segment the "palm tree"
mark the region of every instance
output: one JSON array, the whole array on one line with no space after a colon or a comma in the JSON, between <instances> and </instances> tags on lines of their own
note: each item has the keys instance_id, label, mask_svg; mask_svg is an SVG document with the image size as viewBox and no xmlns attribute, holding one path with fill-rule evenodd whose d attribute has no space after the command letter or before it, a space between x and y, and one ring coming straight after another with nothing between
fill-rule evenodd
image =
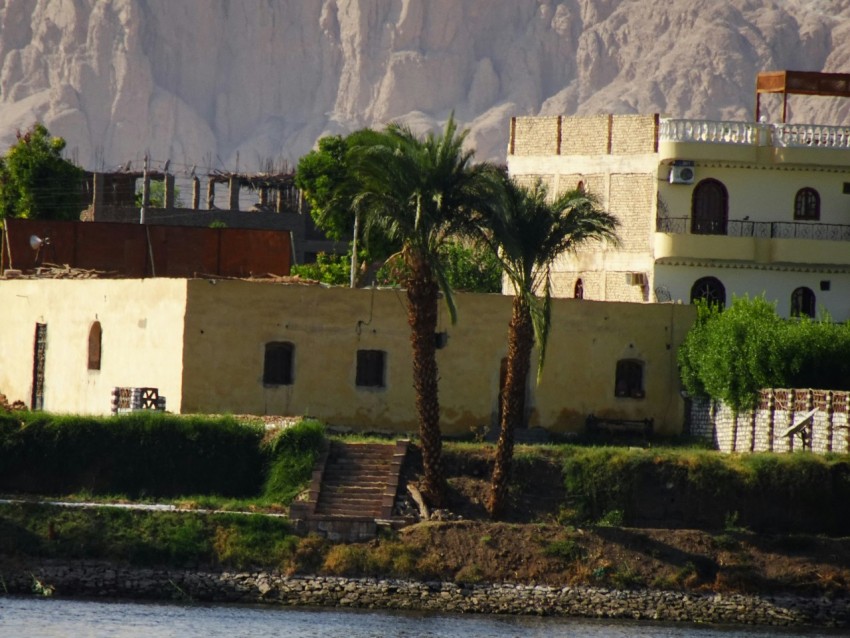
<instances>
[{"instance_id":1,"label":"palm tree","mask_svg":"<svg viewBox=\"0 0 850 638\"><path fill-rule=\"evenodd\" d=\"M547 201L547 190L539 183L529 190L506 178L500 203L481 219L480 232L498 254L515 294L509 326L506 376L501 396L502 413L490 494L487 504L488 511L493 519L499 517L504 507L513 453L515 429L523 423L526 388L532 349L536 343L539 349L538 380L543 369L550 319L550 266L558 256L588 242L604 240L616 242L617 219L601 209L596 198L582 190L568 191L552 201Z\"/></svg>"},{"instance_id":2,"label":"palm tree","mask_svg":"<svg viewBox=\"0 0 850 638\"><path fill-rule=\"evenodd\" d=\"M462 149L466 131L459 133L454 119L450 118L441 135L430 134L421 140L403 125L391 124L382 133L381 140L355 148L351 165L358 184L353 206L363 214L366 231L378 228L384 237L402 244L400 255L405 266L409 324L411 329L414 386L424 469L423 495L436 508L444 504L445 480L441 466L441 435L439 423L438 378L435 335L437 326L439 291L443 292L452 321L456 321L456 311L451 290L439 257L439 249L464 218L493 196L496 184L494 168L485 164L473 165L473 152Z\"/></svg>"}]
</instances>

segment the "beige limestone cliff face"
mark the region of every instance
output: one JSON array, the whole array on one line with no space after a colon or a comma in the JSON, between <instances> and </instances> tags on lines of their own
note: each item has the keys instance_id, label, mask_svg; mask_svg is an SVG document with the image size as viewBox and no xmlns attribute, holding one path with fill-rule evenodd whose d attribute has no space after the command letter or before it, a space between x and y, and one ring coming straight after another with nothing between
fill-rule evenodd
<instances>
[{"instance_id":1,"label":"beige limestone cliff face","mask_svg":"<svg viewBox=\"0 0 850 638\"><path fill-rule=\"evenodd\" d=\"M108 168L149 156L172 165L251 170L270 160L295 162L321 135L402 120L419 132L444 122L452 111L467 128L479 159L504 159L510 115L660 112L682 117L751 119L756 72L780 69L850 72L850 4L845 0L620 0L270 0L266 2L215 0L0 0L0 149L13 142L15 131L41 119L53 133L66 137L70 153L87 168ZM791 100L793 120L839 123L850 113L850 104L825 99Z\"/></svg>"}]
</instances>

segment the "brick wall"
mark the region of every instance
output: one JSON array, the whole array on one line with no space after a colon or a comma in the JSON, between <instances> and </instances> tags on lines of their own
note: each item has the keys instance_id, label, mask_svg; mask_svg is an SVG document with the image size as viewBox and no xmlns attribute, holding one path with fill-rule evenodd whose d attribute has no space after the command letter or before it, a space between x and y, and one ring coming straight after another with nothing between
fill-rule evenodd
<instances>
[{"instance_id":1,"label":"brick wall","mask_svg":"<svg viewBox=\"0 0 850 638\"><path fill-rule=\"evenodd\" d=\"M618 232L620 239L620 252L643 253L651 250L651 240L654 222L653 206L655 197L655 179L653 175L643 174L612 174L608 210L618 218L620 225Z\"/></svg>"},{"instance_id":2,"label":"brick wall","mask_svg":"<svg viewBox=\"0 0 850 638\"><path fill-rule=\"evenodd\" d=\"M598 115L587 117L574 116L562 118L561 129L561 155L604 155L609 153L609 136L611 115Z\"/></svg>"},{"instance_id":3,"label":"brick wall","mask_svg":"<svg viewBox=\"0 0 850 638\"><path fill-rule=\"evenodd\" d=\"M520 156L525 155L557 155L559 147L559 128L560 116L550 116L546 117L517 117L512 120L511 154Z\"/></svg>"},{"instance_id":4,"label":"brick wall","mask_svg":"<svg viewBox=\"0 0 850 638\"><path fill-rule=\"evenodd\" d=\"M613 117L611 123L611 148L610 153L616 155L623 155L653 153L657 151L658 114L651 115L622 115Z\"/></svg>"},{"instance_id":5,"label":"brick wall","mask_svg":"<svg viewBox=\"0 0 850 638\"><path fill-rule=\"evenodd\" d=\"M773 389L761 391L757 408L736 413L727 405L702 398L692 399L690 418L690 434L712 442L717 449L726 452L785 452L806 449L816 453L850 453L850 424L848 420L848 392L804 389ZM799 434L788 436L784 433L807 412L812 409L816 410L811 424L802 429L806 436L805 441Z\"/></svg>"},{"instance_id":6,"label":"brick wall","mask_svg":"<svg viewBox=\"0 0 850 638\"><path fill-rule=\"evenodd\" d=\"M593 116L561 116L517 117L512 119L509 154L520 156L527 155L624 155L654 153L657 149L658 115L611 115L604 114Z\"/></svg>"}]
</instances>

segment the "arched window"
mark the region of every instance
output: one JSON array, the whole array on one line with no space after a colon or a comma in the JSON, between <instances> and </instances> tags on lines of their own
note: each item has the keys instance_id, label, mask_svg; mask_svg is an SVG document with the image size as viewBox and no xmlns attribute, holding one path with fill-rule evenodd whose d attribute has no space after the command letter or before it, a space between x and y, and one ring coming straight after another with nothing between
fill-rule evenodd
<instances>
[{"instance_id":1,"label":"arched window","mask_svg":"<svg viewBox=\"0 0 850 638\"><path fill-rule=\"evenodd\" d=\"M263 385L293 385L293 370L294 344L287 342L270 342L265 345L265 350L263 380Z\"/></svg>"},{"instance_id":2,"label":"arched window","mask_svg":"<svg viewBox=\"0 0 850 638\"><path fill-rule=\"evenodd\" d=\"M574 292L574 299L583 299L584 295L583 281L580 277L575 283Z\"/></svg>"},{"instance_id":3,"label":"arched window","mask_svg":"<svg viewBox=\"0 0 850 638\"><path fill-rule=\"evenodd\" d=\"M102 329L99 321L96 321L91 324L88 340L88 362L87 366L88 370L101 370L102 342Z\"/></svg>"},{"instance_id":4,"label":"arched window","mask_svg":"<svg viewBox=\"0 0 850 638\"><path fill-rule=\"evenodd\" d=\"M580 180L579 180L577 184L576 189L578 192L583 193L585 192L585 186L584 181Z\"/></svg>"},{"instance_id":5,"label":"arched window","mask_svg":"<svg viewBox=\"0 0 850 638\"><path fill-rule=\"evenodd\" d=\"M814 292L810 289L806 287L799 287L792 292L791 299L791 309L790 313L792 317L796 317L807 316L813 318L815 317L815 308L816 300Z\"/></svg>"},{"instance_id":6,"label":"arched window","mask_svg":"<svg viewBox=\"0 0 850 638\"><path fill-rule=\"evenodd\" d=\"M799 190L795 196L794 215L794 220L820 220L820 200L819 193L813 188L806 187Z\"/></svg>"},{"instance_id":7,"label":"arched window","mask_svg":"<svg viewBox=\"0 0 850 638\"><path fill-rule=\"evenodd\" d=\"M719 181L714 179L701 180L694 189L692 199L692 218L691 233L696 234L706 234L723 235L727 234L728 208L728 195L726 187Z\"/></svg>"},{"instance_id":8,"label":"arched window","mask_svg":"<svg viewBox=\"0 0 850 638\"><path fill-rule=\"evenodd\" d=\"M643 369L644 365L642 361L633 359L625 359L617 362L615 384L615 396L626 398L644 398L645 394L643 383Z\"/></svg>"},{"instance_id":9,"label":"arched window","mask_svg":"<svg viewBox=\"0 0 850 638\"><path fill-rule=\"evenodd\" d=\"M718 304L721 308L725 307L726 297L725 288L719 280L713 277L705 277L696 281L692 287L691 292L690 301L692 304L699 300L704 300L712 304Z\"/></svg>"}]
</instances>

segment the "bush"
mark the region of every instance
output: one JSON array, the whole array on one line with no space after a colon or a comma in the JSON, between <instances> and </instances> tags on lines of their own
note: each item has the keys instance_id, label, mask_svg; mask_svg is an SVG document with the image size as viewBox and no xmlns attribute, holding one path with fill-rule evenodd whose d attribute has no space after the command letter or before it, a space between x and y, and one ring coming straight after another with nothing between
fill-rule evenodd
<instances>
[{"instance_id":1,"label":"bush","mask_svg":"<svg viewBox=\"0 0 850 638\"><path fill-rule=\"evenodd\" d=\"M319 421L307 420L283 430L266 445L266 454L268 458L268 466L263 491L264 497L290 503L298 493L302 491L311 478L313 467L325 443L325 428Z\"/></svg>"},{"instance_id":2,"label":"bush","mask_svg":"<svg viewBox=\"0 0 850 638\"><path fill-rule=\"evenodd\" d=\"M699 303L697 319L679 350L678 357L683 384L689 393L722 400L736 410L754 407L760 389L774 387L812 388L840 390L850 389L850 325L832 323L828 316L816 321L805 317L785 321L777 316L774 306L761 297L750 299L745 297L735 299L730 307L722 311L715 305Z\"/></svg>"},{"instance_id":3,"label":"bush","mask_svg":"<svg viewBox=\"0 0 850 638\"><path fill-rule=\"evenodd\" d=\"M0 490L45 494L64 494L84 490L97 494L125 494L132 497L150 496L167 497L185 494L216 494L226 496L257 495L263 480L263 456L260 447L262 428L241 424L232 418L180 417L151 412L105 418L53 415L42 413L23 413L21 422L11 425L5 419L0 426L0 447L5 461L0 468Z\"/></svg>"},{"instance_id":4,"label":"bush","mask_svg":"<svg viewBox=\"0 0 850 638\"><path fill-rule=\"evenodd\" d=\"M683 527L722 530L734 516L734 526L759 531L828 533L833 534L845 533L850 523L850 514L844 505L850 497L850 464L845 459L824 457L803 453L780 455L766 453L735 456L727 456L704 450L637 450L606 448L567 448L564 466L565 481L570 506L578 518L588 521L599 521L614 512L622 513L622 524L669 524L673 522Z\"/></svg>"}]
</instances>

